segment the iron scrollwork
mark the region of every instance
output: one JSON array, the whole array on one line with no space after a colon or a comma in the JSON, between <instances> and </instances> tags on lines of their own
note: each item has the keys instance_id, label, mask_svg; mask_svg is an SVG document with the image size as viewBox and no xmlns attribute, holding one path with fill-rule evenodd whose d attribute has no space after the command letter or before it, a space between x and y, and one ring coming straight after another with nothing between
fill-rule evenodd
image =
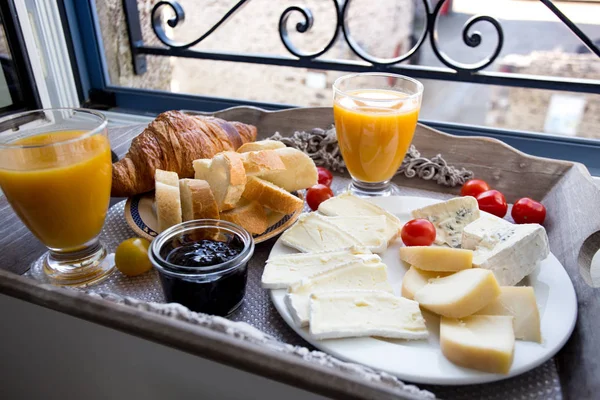
<instances>
[{"instance_id":1,"label":"iron scrollwork","mask_svg":"<svg viewBox=\"0 0 600 400\"><path fill-rule=\"evenodd\" d=\"M473 29L477 23L489 23L494 27L497 35L496 46L490 56L476 63L464 64L453 59L440 49L437 26L441 10L448 0L440 0L432 10L428 0L422 0L426 18L426 24L416 44L404 54L388 59L381 58L374 56L361 47L351 34L348 24L348 13L352 0L332 0L336 15L335 30L329 42L320 50L312 53L302 51L293 44L288 29L288 24L291 16L295 14L301 16L303 20L296 24L296 32L303 33L309 32L314 23L314 15L308 7L292 6L285 9L279 20L279 34L283 45L290 54L302 61L316 62L316 59L329 51L341 36L355 55L370 64L373 69L381 70L411 58L421 47L429 36L432 49L437 58L446 66L459 73L473 74L487 67L494 62L501 52L504 41L504 33L499 21L491 16L479 15L471 17L462 27L462 39L467 46L475 48L482 44L482 33ZM208 37L251 0L242 0L236 3L222 18L200 37L190 42L180 43L168 37L164 28L165 21L169 27L174 28L185 20L185 13L178 1L162 0L154 6L151 13L153 30L159 40L170 49L187 49L198 44ZM599 48L548 0L539 0L545 5L593 52L600 56ZM281 59L274 58L265 60L277 65ZM169 8L174 16L167 18L164 14ZM151 54L142 44L139 52Z\"/></svg>"}]
</instances>

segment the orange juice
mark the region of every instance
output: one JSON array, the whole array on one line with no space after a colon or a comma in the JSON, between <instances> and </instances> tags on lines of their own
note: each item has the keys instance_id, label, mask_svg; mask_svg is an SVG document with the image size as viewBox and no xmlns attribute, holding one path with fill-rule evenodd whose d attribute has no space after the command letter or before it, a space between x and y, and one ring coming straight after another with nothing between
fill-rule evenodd
<instances>
[{"instance_id":1,"label":"orange juice","mask_svg":"<svg viewBox=\"0 0 600 400\"><path fill-rule=\"evenodd\" d=\"M109 140L99 133L86 138L78 138L85 132L79 131L61 131L33 136L10 144L20 146L0 148L0 186L14 210L34 235L50 248L63 250L76 250L97 236L102 228L110 199L112 170Z\"/></svg>"},{"instance_id":2,"label":"orange juice","mask_svg":"<svg viewBox=\"0 0 600 400\"><path fill-rule=\"evenodd\" d=\"M401 164L412 141L417 122L419 110L419 104L406 99L407 95L393 90L373 90L358 90L346 92L348 96L337 99L334 104L334 117L338 141L343 158L350 173L354 178L364 182L381 182L391 179Z\"/></svg>"}]
</instances>

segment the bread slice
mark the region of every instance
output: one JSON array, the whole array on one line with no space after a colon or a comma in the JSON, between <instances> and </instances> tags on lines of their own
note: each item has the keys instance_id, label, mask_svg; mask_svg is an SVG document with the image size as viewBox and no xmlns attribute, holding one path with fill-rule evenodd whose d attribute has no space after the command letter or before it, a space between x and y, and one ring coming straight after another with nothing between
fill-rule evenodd
<instances>
[{"instance_id":1,"label":"bread slice","mask_svg":"<svg viewBox=\"0 0 600 400\"><path fill-rule=\"evenodd\" d=\"M208 183L216 201L219 211L223 211L232 209L240 199L245 187L246 181L246 175L241 155L232 151L226 151L215 155L212 160L204 159L195 160L193 163L196 179L206 180Z\"/></svg>"},{"instance_id":2,"label":"bread slice","mask_svg":"<svg viewBox=\"0 0 600 400\"><path fill-rule=\"evenodd\" d=\"M268 227L267 217L264 208L257 202L250 202L232 210L226 211L221 213L221 219L240 225L252 234L262 234Z\"/></svg>"},{"instance_id":3,"label":"bread slice","mask_svg":"<svg viewBox=\"0 0 600 400\"><path fill-rule=\"evenodd\" d=\"M217 204L209 185L207 181L194 179L180 179L179 184L182 209L183 221L187 221L201 219L219 219L219 213Z\"/></svg>"},{"instance_id":4,"label":"bread slice","mask_svg":"<svg viewBox=\"0 0 600 400\"><path fill-rule=\"evenodd\" d=\"M272 150L262 150L258 151L246 152L241 154L242 159L247 176L261 175L267 172L276 171L281 171L285 170L285 165L278 154Z\"/></svg>"},{"instance_id":5,"label":"bread slice","mask_svg":"<svg viewBox=\"0 0 600 400\"><path fill-rule=\"evenodd\" d=\"M182 222L182 216L178 176L176 172L172 172L156 169L155 174L155 199L157 216L160 232L172 226Z\"/></svg>"},{"instance_id":6,"label":"bread slice","mask_svg":"<svg viewBox=\"0 0 600 400\"><path fill-rule=\"evenodd\" d=\"M291 213L300 209L303 207L303 201L299 198L293 195L281 188L269 182L257 177L249 177L244 191L242 197L251 201L256 201L263 206L276 212L287 214Z\"/></svg>"},{"instance_id":7,"label":"bread slice","mask_svg":"<svg viewBox=\"0 0 600 400\"><path fill-rule=\"evenodd\" d=\"M287 147L282 142L275 140L264 140L260 141L246 143L239 147L237 151L241 153L264 150L272 150Z\"/></svg>"},{"instance_id":8,"label":"bread slice","mask_svg":"<svg viewBox=\"0 0 600 400\"><path fill-rule=\"evenodd\" d=\"M307 188L317 184L318 178L317 169L313 161L308 155L301 151L290 147L273 150L278 154L285 165L285 169L280 171L272 171L260 174L259 177L272 183L290 192Z\"/></svg>"},{"instance_id":9,"label":"bread slice","mask_svg":"<svg viewBox=\"0 0 600 400\"><path fill-rule=\"evenodd\" d=\"M279 213L268 209L265 209L265 214L266 212L268 226L270 227L276 224L284 218L287 215L283 213Z\"/></svg>"}]
</instances>

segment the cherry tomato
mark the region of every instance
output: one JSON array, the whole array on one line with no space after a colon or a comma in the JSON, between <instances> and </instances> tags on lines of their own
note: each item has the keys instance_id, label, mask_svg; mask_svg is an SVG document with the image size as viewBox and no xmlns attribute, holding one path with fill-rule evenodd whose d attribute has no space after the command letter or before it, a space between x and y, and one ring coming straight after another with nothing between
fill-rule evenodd
<instances>
[{"instance_id":1,"label":"cherry tomato","mask_svg":"<svg viewBox=\"0 0 600 400\"><path fill-rule=\"evenodd\" d=\"M333 176L331 172L327 169L323 167L317 167L318 175L318 183L330 187L333 179Z\"/></svg>"},{"instance_id":2,"label":"cherry tomato","mask_svg":"<svg viewBox=\"0 0 600 400\"><path fill-rule=\"evenodd\" d=\"M152 268L152 265L148 256L148 249L151 243L147 240L142 238L131 238L122 242L117 248L115 252L115 264L119 271L128 276L136 276L144 273Z\"/></svg>"},{"instance_id":3,"label":"cherry tomato","mask_svg":"<svg viewBox=\"0 0 600 400\"><path fill-rule=\"evenodd\" d=\"M498 217L502 218L506 215L507 209L507 205L506 200L503 194L496 190L489 190L480 194L476 197L478 204L480 210L490 213Z\"/></svg>"},{"instance_id":4,"label":"cherry tomato","mask_svg":"<svg viewBox=\"0 0 600 400\"><path fill-rule=\"evenodd\" d=\"M511 213L515 223L519 224L528 223L532 223L543 224L546 214L546 209L544 205L536 201L529 198L521 198L513 205Z\"/></svg>"},{"instance_id":5,"label":"cherry tomato","mask_svg":"<svg viewBox=\"0 0 600 400\"><path fill-rule=\"evenodd\" d=\"M470 196L477 197L481 193L490 190L489 186L485 181L478 179L471 179L464 183L461 189L461 196Z\"/></svg>"},{"instance_id":6,"label":"cherry tomato","mask_svg":"<svg viewBox=\"0 0 600 400\"><path fill-rule=\"evenodd\" d=\"M434 226L428 219L413 219L404 225L401 231L401 236L403 243L407 246L428 246L432 244L436 237L436 231Z\"/></svg>"},{"instance_id":7,"label":"cherry tomato","mask_svg":"<svg viewBox=\"0 0 600 400\"><path fill-rule=\"evenodd\" d=\"M317 210L319 205L324 201L332 197L333 197L333 193L331 189L327 186L322 184L317 184L308 189L306 195L306 200L309 206L313 211Z\"/></svg>"}]
</instances>

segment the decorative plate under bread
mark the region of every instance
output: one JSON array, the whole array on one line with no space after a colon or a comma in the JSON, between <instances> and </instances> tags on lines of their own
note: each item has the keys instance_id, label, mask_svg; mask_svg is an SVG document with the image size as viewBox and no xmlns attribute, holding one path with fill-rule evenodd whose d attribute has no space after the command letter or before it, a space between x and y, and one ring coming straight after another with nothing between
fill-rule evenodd
<instances>
[{"instance_id":1,"label":"decorative plate under bread","mask_svg":"<svg viewBox=\"0 0 600 400\"><path fill-rule=\"evenodd\" d=\"M124 211L125 218L128 224L138 235L151 241L159 234L154 197L154 191L131 197L127 199ZM283 218L270 220L267 230L261 234L253 235L256 244L261 243L278 235L284 231L296 221L303 210L301 209L293 213L285 215ZM303 200L305 196L300 192L293 192L293 194Z\"/></svg>"}]
</instances>

